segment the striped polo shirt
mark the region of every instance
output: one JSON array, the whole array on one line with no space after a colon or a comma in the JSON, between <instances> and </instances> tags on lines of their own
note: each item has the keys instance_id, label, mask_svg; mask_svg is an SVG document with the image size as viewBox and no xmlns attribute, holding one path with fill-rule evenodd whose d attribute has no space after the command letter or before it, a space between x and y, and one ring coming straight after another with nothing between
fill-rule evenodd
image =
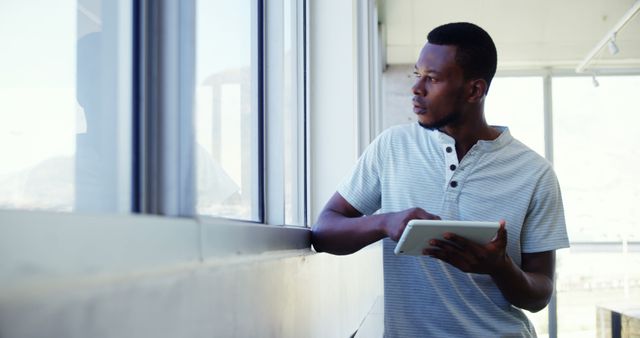
<instances>
[{"instance_id":1,"label":"striped polo shirt","mask_svg":"<svg viewBox=\"0 0 640 338\"><path fill-rule=\"evenodd\" d=\"M350 175L340 184L338 191L347 201L364 215L392 212L418 207L447 220L496 221L505 219L508 236L507 253L520 266L522 253L541 252L569 247L561 196L556 176L551 166L545 159L511 136L507 127L496 127L501 133L497 140L477 142L459 163L455 149L455 140L442 132L426 129L414 123L390 128L382 133L368 146ZM386 237L383 242L385 309L385 337L527 337L536 336L535 330L523 312L509 303L488 275L465 273L432 257L394 256L395 242Z\"/></svg>"}]
</instances>

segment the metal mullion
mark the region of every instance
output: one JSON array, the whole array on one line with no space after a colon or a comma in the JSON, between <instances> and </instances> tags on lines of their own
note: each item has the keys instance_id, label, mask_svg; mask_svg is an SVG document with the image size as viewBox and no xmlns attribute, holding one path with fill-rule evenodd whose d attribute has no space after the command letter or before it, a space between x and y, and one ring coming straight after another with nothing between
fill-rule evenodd
<instances>
[{"instance_id":1,"label":"metal mullion","mask_svg":"<svg viewBox=\"0 0 640 338\"><path fill-rule=\"evenodd\" d=\"M143 199L142 187L143 183L142 166L141 136L142 132L142 113L144 106L142 99L143 88L142 87L142 71L144 68L143 45L144 41L143 36L145 19L143 13L143 0L132 0L132 32L133 36L132 41L132 129L131 133L132 137L132 156L131 204L131 211L134 213L142 213Z\"/></svg>"},{"instance_id":2,"label":"metal mullion","mask_svg":"<svg viewBox=\"0 0 640 338\"><path fill-rule=\"evenodd\" d=\"M160 1L140 0L138 14L140 19L139 84L138 130L137 134L138 150L138 177L137 192L139 200L138 212L171 216L192 216L194 212L195 172L195 163L192 149L194 136L192 119L193 114L194 66L194 8L193 1L183 1L178 3L167 0Z\"/></svg>"},{"instance_id":3,"label":"metal mullion","mask_svg":"<svg viewBox=\"0 0 640 338\"><path fill-rule=\"evenodd\" d=\"M265 222L265 200L266 196L265 183L265 146L264 141L265 129L265 88L264 84L265 78L264 74L265 70L265 35L264 4L264 0L256 0L251 2L253 22L256 23L256 28L252 27L252 46L257 46L256 52L251 54L253 68L252 66L251 91L252 95L251 99L256 110L257 118L251 120L254 124L251 135L252 139L252 144L256 146L257 156L252 156L251 166L252 166L251 174L257 173L257 191L252 193L252 220L260 222Z\"/></svg>"},{"instance_id":4,"label":"metal mullion","mask_svg":"<svg viewBox=\"0 0 640 338\"><path fill-rule=\"evenodd\" d=\"M150 115L155 109L152 99L155 91L154 70L152 66L158 62L153 57L158 54L155 51L155 24L156 20L155 6L151 6L151 0L137 0L139 24L138 47L137 73L138 79L136 86L138 92L136 118L138 126L135 137L137 158L136 173L136 189L138 197L137 213L152 213L150 196L153 197L152 187L154 186L151 179L155 176L152 171L153 153L148 145L151 141L149 134L153 129L150 120Z\"/></svg>"},{"instance_id":5,"label":"metal mullion","mask_svg":"<svg viewBox=\"0 0 640 338\"><path fill-rule=\"evenodd\" d=\"M549 71L543 76L544 129L545 149L545 157L553 166L554 158L553 131L553 115L552 92L552 79L551 72ZM554 272L553 291L548 308L548 329L550 338L557 338L557 295L555 285L555 274Z\"/></svg>"},{"instance_id":6,"label":"metal mullion","mask_svg":"<svg viewBox=\"0 0 640 338\"><path fill-rule=\"evenodd\" d=\"M356 155L360 155L371 141L371 110L372 106L371 101L371 61L370 52L369 10L370 4L368 0L358 0L354 2L354 9L356 12L355 29L357 38L353 48L357 49L355 54L357 67L355 72L356 94L356 119L355 123L357 130Z\"/></svg>"},{"instance_id":7,"label":"metal mullion","mask_svg":"<svg viewBox=\"0 0 640 338\"><path fill-rule=\"evenodd\" d=\"M553 165L554 161L553 132L553 117L552 94L552 78L551 74L546 74L543 78L543 93L544 115L544 128L545 150L545 158Z\"/></svg>"},{"instance_id":8,"label":"metal mullion","mask_svg":"<svg viewBox=\"0 0 640 338\"><path fill-rule=\"evenodd\" d=\"M297 50L302 50L301 62L299 68L299 74L298 78L302 81L298 87L302 89L302 101L299 106L302 111L301 129L303 130L303 135L302 160L302 169L300 181L302 185L302 218L301 223L306 226L310 225L310 190L308 187L310 184L309 173L310 175L309 150L310 152L309 119L308 117L309 105L308 95L309 91L308 75L309 63L309 51L308 42L309 38L308 19L309 17L307 0L302 0L302 6L301 10L302 16L302 36L297 40L302 42L301 48L299 45Z\"/></svg>"},{"instance_id":9,"label":"metal mullion","mask_svg":"<svg viewBox=\"0 0 640 338\"><path fill-rule=\"evenodd\" d=\"M295 130L290 151L295 153L294 158L295 162L288 170L292 171L290 177L285 176L285 184L287 179L292 180L293 191L291 195L292 203L292 212L294 215L295 225L302 226L307 226L306 215L306 141L306 116L305 97L306 93L305 80L305 59L306 55L305 42L306 40L305 35L306 31L305 26L305 1L302 0L298 1L294 0L289 4L292 6L289 17L284 20L292 20L291 31L292 38L291 45L292 61L293 65L285 65L285 67L292 67L290 95L293 95L293 100L286 101L286 104L292 104L293 113L291 117L292 121L291 125ZM285 224L289 225L286 221L288 217L285 210ZM285 134L292 131L284 129ZM285 206L287 201L285 197Z\"/></svg>"},{"instance_id":10,"label":"metal mullion","mask_svg":"<svg viewBox=\"0 0 640 338\"><path fill-rule=\"evenodd\" d=\"M180 26L178 38L179 46L178 50L179 80L177 84L179 95L179 104L176 113L180 123L178 164L180 193L177 207L179 216L195 216L196 193L197 189L196 184L195 129L194 125L195 113L195 83L196 45L195 40L196 32L195 21L196 15L195 0L179 1L179 21Z\"/></svg>"},{"instance_id":11,"label":"metal mullion","mask_svg":"<svg viewBox=\"0 0 640 338\"><path fill-rule=\"evenodd\" d=\"M264 184L266 198L264 202L265 213L263 222L274 225L285 225L284 203L285 201L284 178L284 132L284 96L284 39L283 18L284 9L282 0L266 1L265 15L267 24L264 28L267 42L264 47L265 67L263 72L266 85L264 92L264 147L264 174L265 179Z\"/></svg>"}]
</instances>

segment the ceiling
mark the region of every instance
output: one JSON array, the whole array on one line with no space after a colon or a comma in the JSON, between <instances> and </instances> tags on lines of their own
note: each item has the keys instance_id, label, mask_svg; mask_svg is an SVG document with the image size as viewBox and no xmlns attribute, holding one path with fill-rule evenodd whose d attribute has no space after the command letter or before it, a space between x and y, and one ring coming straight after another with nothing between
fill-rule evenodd
<instances>
[{"instance_id":1,"label":"ceiling","mask_svg":"<svg viewBox=\"0 0 640 338\"><path fill-rule=\"evenodd\" d=\"M467 21L475 23L487 30L493 38L498 50L498 70L548 68L562 68L575 69L634 4L637 0L454 0L445 1L424 0L379 0L379 20L382 24L382 35L386 42L386 60L388 64L413 64L431 28L441 24L458 21ZM611 55L606 45L599 52L588 66L587 71L621 68L640 69L640 14L636 14L616 36L619 53Z\"/></svg>"}]
</instances>

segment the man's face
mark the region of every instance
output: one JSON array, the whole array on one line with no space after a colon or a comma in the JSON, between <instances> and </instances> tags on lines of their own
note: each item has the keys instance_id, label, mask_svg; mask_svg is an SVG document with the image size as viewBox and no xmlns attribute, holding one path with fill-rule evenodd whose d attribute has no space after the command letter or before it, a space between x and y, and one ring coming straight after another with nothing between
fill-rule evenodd
<instances>
[{"instance_id":1,"label":"man's face","mask_svg":"<svg viewBox=\"0 0 640 338\"><path fill-rule=\"evenodd\" d=\"M447 45L436 45L428 43L423 48L415 67L416 82L412 88L413 96L413 109L416 114L421 125L426 128L435 129L457 123L462 116L464 100L464 79L462 70L455 61L456 47Z\"/></svg>"}]
</instances>

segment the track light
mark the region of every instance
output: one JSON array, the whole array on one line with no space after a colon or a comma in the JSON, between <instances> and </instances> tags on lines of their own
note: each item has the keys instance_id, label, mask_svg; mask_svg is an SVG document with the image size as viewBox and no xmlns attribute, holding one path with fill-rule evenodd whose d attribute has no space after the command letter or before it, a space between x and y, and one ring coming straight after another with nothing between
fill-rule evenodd
<instances>
[{"instance_id":1,"label":"track light","mask_svg":"<svg viewBox=\"0 0 640 338\"><path fill-rule=\"evenodd\" d=\"M592 83L594 87L599 87L599 83L596 77L596 74L594 73L592 73Z\"/></svg>"},{"instance_id":2,"label":"track light","mask_svg":"<svg viewBox=\"0 0 640 338\"><path fill-rule=\"evenodd\" d=\"M632 6L623 16L604 36L596 45L587 55L581 63L577 66L575 71L578 73L583 73L587 68L589 64L598 54L605 45L609 44L610 48L613 48L610 46L616 46L611 51L613 55L613 50L619 50L615 44L615 34L619 33L633 18L636 14L640 13L640 0L636 0ZM613 43L610 43L612 39L613 36Z\"/></svg>"},{"instance_id":3,"label":"track light","mask_svg":"<svg viewBox=\"0 0 640 338\"><path fill-rule=\"evenodd\" d=\"M617 34L613 33L608 43L608 48L611 55L616 55L619 51L619 49L615 41L616 39L616 35Z\"/></svg>"}]
</instances>

